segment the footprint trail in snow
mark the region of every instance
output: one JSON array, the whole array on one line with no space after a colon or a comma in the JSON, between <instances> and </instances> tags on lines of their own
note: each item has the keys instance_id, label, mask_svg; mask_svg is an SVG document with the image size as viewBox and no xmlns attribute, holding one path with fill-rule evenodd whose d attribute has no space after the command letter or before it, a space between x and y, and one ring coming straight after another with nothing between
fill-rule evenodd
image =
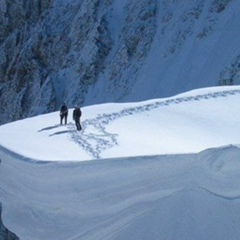
<instances>
[{"instance_id":1,"label":"footprint trail in snow","mask_svg":"<svg viewBox=\"0 0 240 240\"><path fill-rule=\"evenodd\" d=\"M118 112L114 112L109 114L100 114L95 118L83 120L82 124L83 130L79 132L74 130L76 129L74 124L69 124L70 134L70 139L72 140L91 156L95 159L99 159L101 157L101 153L105 150L117 145L118 143L117 139L118 135L107 131L106 126L113 121L127 116L144 112L163 107L169 106L175 104L180 104L184 102L196 101L207 100L213 98L219 98L226 97L232 95L240 94L240 90L230 90L228 91L224 91L213 93L198 95L196 96L180 97L164 100L159 100L155 102L134 107L126 108Z\"/></svg>"}]
</instances>

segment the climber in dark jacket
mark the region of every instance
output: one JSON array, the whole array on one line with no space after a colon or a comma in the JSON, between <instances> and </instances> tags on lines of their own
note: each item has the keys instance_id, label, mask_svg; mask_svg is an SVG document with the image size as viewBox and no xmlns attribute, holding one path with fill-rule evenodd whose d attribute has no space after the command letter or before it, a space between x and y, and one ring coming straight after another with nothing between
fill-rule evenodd
<instances>
[{"instance_id":1,"label":"climber in dark jacket","mask_svg":"<svg viewBox=\"0 0 240 240\"><path fill-rule=\"evenodd\" d=\"M81 109L79 107L75 106L75 108L73 112L73 120L74 120L78 131L80 131L82 128L80 122L80 118L82 114Z\"/></svg>"},{"instance_id":2,"label":"climber in dark jacket","mask_svg":"<svg viewBox=\"0 0 240 240\"><path fill-rule=\"evenodd\" d=\"M68 110L68 108L66 104L64 103L63 103L60 109L60 122L61 126L62 124L63 118L66 125L67 124Z\"/></svg>"}]
</instances>

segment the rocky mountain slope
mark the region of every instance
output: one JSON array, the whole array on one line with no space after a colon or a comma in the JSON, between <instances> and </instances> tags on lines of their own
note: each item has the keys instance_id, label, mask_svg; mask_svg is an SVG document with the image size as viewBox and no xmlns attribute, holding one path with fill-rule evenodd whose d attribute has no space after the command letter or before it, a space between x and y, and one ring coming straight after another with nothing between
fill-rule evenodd
<instances>
[{"instance_id":1,"label":"rocky mountain slope","mask_svg":"<svg viewBox=\"0 0 240 240\"><path fill-rule=\"evenodd\" d=\"M75 104L84 105L106 102L115 102L138 101L152 98L169 96L181 92L200 87L240 83L240 36L238 32L240 25L238 10L240 6L239 0L201 0L197 1L149 0L79 0L75 1L65 0L31 0L19 1L1 0L0 9L0 124L35 115L58 110L63 100L71 107Z\"/></svg>"},{"instance_id":2,"label":"rocky mountain slope","mask_svg":"<svg viewBox=\"0 0 240 240\"><path fill-rule=\"evenodd\" d=\"M19 238L13 233L6 228L3 224L1 216L2 210L2 205L0 201L0 240L19 240Z\"/></svg>"}]
</instances>

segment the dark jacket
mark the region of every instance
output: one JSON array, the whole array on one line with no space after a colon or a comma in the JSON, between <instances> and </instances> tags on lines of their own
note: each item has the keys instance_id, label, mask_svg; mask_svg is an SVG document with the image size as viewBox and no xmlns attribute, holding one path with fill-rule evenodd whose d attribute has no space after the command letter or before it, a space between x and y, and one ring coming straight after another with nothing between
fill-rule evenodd
<instances>
[{"instance_id":1,"label":"dark jacket","mask_svg":"<svg viewBox=\"0 0 240 240\"><path fill-rule=\"evenodd\" d=\"M81 109L78 107L76 107L73 112L73 120L79 120L82 114Z\"/></svg>"},{"instance_id":2,"label":"dark jacket","mask_svg":"<svg viewBox=\"0 0 240 240\"><path fill-rule=\"evenodd\" d=\"M64 104L63 104L60 109L60 115L67 115L68 113L68 107Z\"/></svg>"}]
</instances>

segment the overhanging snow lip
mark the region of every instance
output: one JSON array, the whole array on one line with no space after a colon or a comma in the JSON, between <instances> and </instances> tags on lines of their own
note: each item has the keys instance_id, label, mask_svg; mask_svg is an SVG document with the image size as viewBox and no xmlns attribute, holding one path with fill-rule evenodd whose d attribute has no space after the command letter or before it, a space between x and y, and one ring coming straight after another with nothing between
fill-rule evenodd
<instances>
[{"instance_id":1,"label":"overhanging snow lip","mask_svg":"<svg viewBox=\"0 0 240 240\"><path fill-rule=\"evenodd\" d=\"M52 162L52 161L43 160L39 160L27 157L13 151L7 148L2 146L1 144L0 147L0 153L5 154L3 155L8 155L8 157L10 157L14 160L20 160L26 162L33 163L44 164Z\"/></svg>"},{"instance_id":2,"label":"overhanging snow lip","mask_svg":"<svg viewBox=\"0 0 240 240\"><path fill-rule=\"evenodd\" d=\"M24 156L7 148L0 145L0 157L2 161L3 156L1 155L6 155L16 161L20 160L21 161L28 163L39 164L56 164L60 165L71 164L77 164L75 165L82 164L99 163L107 161L115 161L113 162L120 161L133 161L146 160L150 158L152 159L160 156L164 157L165 156L178 156L191 155L195 155L202 154L209 151L216 150L214 151L233 148L238 149L240 149L240 144L235 143L237 144L231 144L220 146L207 148L198 152L194 152L178 153L157 154L151 155L152 154L147 155L125 156L113 157L105 158L101 158L89 160L79 160L79 161L68 159L70 160L44 160L36 159Z\"/></svg>"}]
</instances>

